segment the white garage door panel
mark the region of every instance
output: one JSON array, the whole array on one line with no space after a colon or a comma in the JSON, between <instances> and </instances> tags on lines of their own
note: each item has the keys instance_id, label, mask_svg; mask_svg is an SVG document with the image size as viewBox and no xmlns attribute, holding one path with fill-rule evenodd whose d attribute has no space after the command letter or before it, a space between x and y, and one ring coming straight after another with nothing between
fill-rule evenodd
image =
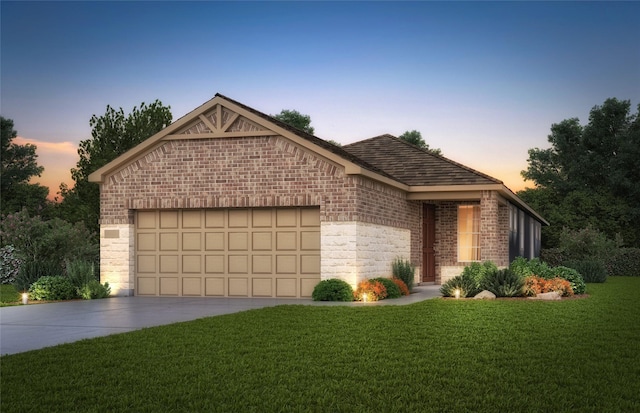
<instances>
[{"instance_id":1,"label":"white garage door panel","mask_svg":"<svg viewBox=\"0 0 640 413\"><path fill-rule=\"evenodd\" d=\"M138 211L136 215L136 295L261 297L310 297L313 289L320 279L320 227L319 208L271 208L244 209Z\"/></svg>"}]
</instances>

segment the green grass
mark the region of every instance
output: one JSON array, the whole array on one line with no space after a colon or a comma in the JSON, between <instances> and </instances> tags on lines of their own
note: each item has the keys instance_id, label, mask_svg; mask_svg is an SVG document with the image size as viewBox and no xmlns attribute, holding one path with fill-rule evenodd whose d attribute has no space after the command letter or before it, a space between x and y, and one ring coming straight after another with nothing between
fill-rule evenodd
<instances>
[{"instance_id":1,"label":"green grass","mask_svg":"<svg viewBox=\"0 0 640 413\"><path fill-rule=\"evenodd\" d=\"M407 306L347 307L280 306L115 335L0 358L1 412L135 411L302 412L429 412L463 411L486 412L640 412L640 278L610 278L605 284L588 284L589 298L554 302L523 300L431 300Z\"/></svg>"},{"instance_id":2,"label":"green grass","mask_svg":"<svg viewBox=\"0 0 640 413\"><path fill-rule=\"evenodd\" d=\"M0 306L18 305L20 302L21 296L16 290L14 286L10 284L4 284L0 286Z\"/></svg>"}]
</instances>

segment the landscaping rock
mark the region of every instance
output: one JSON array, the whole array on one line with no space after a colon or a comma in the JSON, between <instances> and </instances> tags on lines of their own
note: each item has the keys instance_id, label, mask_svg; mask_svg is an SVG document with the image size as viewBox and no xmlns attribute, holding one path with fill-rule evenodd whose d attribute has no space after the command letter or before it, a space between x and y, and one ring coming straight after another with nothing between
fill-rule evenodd
<instances>
[{"instance_id":1,"label":"landscaping rock","mask_svg":"<svg viewBox=\"0 0 640 413\"><path fill-rule=\"evenodd\" d=\"M497 296L493 293L487 290L483 290L475 296L474 295L474 299L495 299L496 297Z\"/></svg>"},{"instance_id":2,"label":"landscaping rock","mask_svg":"<svg viewBox=\"0 0 640 413\"><path fill-rule=\"evenodd\" d=\"M561 295L559 292L553 291L554 292L542 293L538 294L538 295L533 297L529 297L530 299L547 300L561 300Z\"/></svg>"}]
</instances>

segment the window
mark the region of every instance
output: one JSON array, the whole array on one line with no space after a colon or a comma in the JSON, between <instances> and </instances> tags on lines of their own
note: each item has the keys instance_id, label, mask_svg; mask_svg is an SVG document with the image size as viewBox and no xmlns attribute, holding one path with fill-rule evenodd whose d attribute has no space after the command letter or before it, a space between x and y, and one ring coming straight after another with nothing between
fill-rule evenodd
<instances>
[{"instance_id":1,"label":"window","mask_svg":"<svg viewBox=\"0 0 640 413\"><path fill-rule=\"evenodd\" d=\"M460 205L458 208L458 261L462 262L477 261L481 261L480 240L480 205Z\"/></svg>"}]
</instances>

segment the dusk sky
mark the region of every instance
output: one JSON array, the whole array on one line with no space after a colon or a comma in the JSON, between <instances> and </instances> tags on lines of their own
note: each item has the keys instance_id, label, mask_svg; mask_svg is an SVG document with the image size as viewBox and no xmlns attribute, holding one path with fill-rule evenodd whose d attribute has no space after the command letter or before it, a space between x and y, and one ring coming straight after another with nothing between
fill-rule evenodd
<instances>
[{"instance_id":1,"label":"dusk sky","mask_svg":"<svg viewBox=\"0 0 640 413\"><path fill-rule=\"evenodd\" d=\"M399 135L408 130L418 129L431 147L440 148L445 156L499 179L515 192L525 186L519 172L527 167L528 148L546 148L551 125L574 116L586 125L590 109L610 97L631 100L634 110L640 102L640 2L147 2L3 2L1 6L0 114L13 120L21 143L36 143L39 162L46 169L39 181L55 195L61 182L71 185L70 169L76 165L78 143L91 137L89 120L93 114L104 115L107 104L129 113L134 106L157 99L170 106L175 121L219 92L269 115L292 108L311 116L316 136L345 144L383 134Z\"/></svg>"}]
</instances>

